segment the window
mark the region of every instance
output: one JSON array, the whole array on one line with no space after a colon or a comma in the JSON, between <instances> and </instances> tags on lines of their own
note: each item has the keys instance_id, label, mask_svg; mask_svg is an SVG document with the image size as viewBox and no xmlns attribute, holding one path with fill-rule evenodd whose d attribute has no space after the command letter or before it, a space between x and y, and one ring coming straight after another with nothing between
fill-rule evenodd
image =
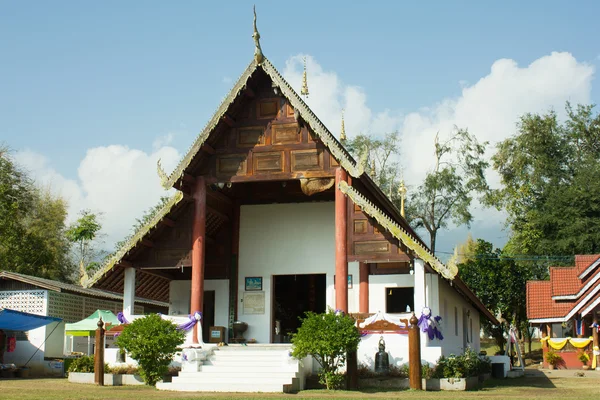
<instances>
[{"instance_id":1,"label":"window","mask_svg":"<svg viewBox=\"0 0 600 400\"><path fill-rule=\"evenodd\" d=\"M442 319L444 327L447 328L449 325L448 316L448 312L447 301L448 300L444 299L443 304L443 319Z\"/></svg>"},{"instance_id":2,"label":"window","mask_svg":"<svg viewBox=\"0 0 600 400\"><path fill-rule=\"evenodd\" d=\"M458 336L458 311L457 307L454 307L454 320L455 332L455 336Z\"/></svg>"},{"instance_id":3,"label":"window","mask_svg":"<svg viewBox=\"0 0 600 400\"><path fill-rule=\"evenodd\" d=\"M386 288L386 313L402 313L407 312L414 311L414 288L410 287L403 288Z\"/></svg>"},{"instance_id":4,"label":"window","mask_svg":"<svg viewBox=\"0 0 600 400\"><path fill-rule=\"evenodd\" d=\"M470 342L473 343L473 319L471 318L469 318L469 329L470 335L469 333L470 338Z\"/></svg>"}]
</instances>

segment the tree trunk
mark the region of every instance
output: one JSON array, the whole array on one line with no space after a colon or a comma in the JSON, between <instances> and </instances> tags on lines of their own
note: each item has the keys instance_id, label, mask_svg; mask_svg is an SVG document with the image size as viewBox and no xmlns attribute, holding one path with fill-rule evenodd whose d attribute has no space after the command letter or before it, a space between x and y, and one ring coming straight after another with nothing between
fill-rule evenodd
<instances>
[{"instance_id":1,"label":"tree trunk","mask_svg":"<svg viewBox=\"0 0 600 400\"><path fill-rule=\"evenodd\" d=\"M436 238L437 230L432 230L434 231L430 231L430 248L433 254L435 255Z\"/></svg>"}]
</instances>

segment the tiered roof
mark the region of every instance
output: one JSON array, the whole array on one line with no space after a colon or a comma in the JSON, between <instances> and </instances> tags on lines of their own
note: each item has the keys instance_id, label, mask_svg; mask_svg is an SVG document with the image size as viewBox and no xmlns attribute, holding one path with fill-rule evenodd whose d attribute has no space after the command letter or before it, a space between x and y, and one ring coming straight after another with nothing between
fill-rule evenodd
<instances>
[{"instance_id":1,"label":"tiered roof","mask_svg":"<svg viewBox=\"0 0 600 400\"><path fill-rule=\"evenodd\" d=\"M527 283L527 314L530 322L564 322L578 315L585 316L600 303L600 255L576 255L574 267L550 267L550 281L531 281Z\"/></svg>"}]
</instances>

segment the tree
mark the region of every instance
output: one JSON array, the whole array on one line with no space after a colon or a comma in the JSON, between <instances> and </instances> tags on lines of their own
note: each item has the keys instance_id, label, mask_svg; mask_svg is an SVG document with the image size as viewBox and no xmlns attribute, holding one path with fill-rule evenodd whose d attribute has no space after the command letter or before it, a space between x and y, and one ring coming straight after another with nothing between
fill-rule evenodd
<instances>
[{"instance_id":1,"label":"tree","mask_svg":"<svg viewBox=\"0 0 600 400\"><path fill-rule=\"evenodd\" d=\"M88 278L88 272L99 266L96 260L98 256L98 251L94 245L94 241L99 238L99 233L102 227L98 220L98 216L89 210L85 210L81 212L81 217L67 230L67 236L75 247L74 251L79 269L79 282L83 285Z\"/></svg>"},{"instance_id":2,"label":"tree","mask_svg":"<svg viewBox=\"0 0 600 400\"><path fill-rule=\"evenodd\" d=\"M395 202L399 200L397 189L399 181L398 173L400 168L398 157L400 153L400 139L397 131L385 135L383 139L376 139L368 135L360 134L346 144L347 150L359 160L365 163L366 170L374 179L383 192L387 194Z\"/></svg>"},{"instance_id":3,"label":"tree","mask_svg":"<svg viewBox=\"0 0 600 400\"><path fill-rule=\"evenodd\" d=\"M320 382L326 386L328 390L338 388L343 381L343 377L338 372L339 367L344 365L347 353L357 350L361 338L353 318L340 312L335 312L330 309L326 313L318 314L311 312L307 312L297 333L293 334L292 341L293 345L292 356L300 360L310 355L316 360L321 367L319 374Z\"/></svg>"},{"instance_id":4,"label":"tree","mask_svg":"<svg viewBox=\"0 0 600 400\"><path fill-rule=\"evenodd\" d=\"M43 190L36 187L32 179L15 163L6 147L0 145L0 265L2 269L51 279L69 281L72 269L72 264L68 257L69 243L65 235L66 204L64 200L51 194L48 190Z\"/></svg>"},{"instance_id":5,"label":"tree","mask_svg":"<svg viewBox=\"0 0 600 400\"><path fill-rule=\"evenodd\" d=\"M177 329L177 326L168 320L164 320L157 314L150 314L143 318L136 319L131 323L127 325L117 339L116 343L121 349L125 349L134 360L138 361L140 373L146 384L153 386L163 377L167 371L174 354L185 339L185 333L181 330Z\"/></svg>"},{"instance_id":6,"label":"tree","mask_svg":"<svg viewBox=\"0 0 600 400\"><path fill-rule=\"evenodd\" d=\"M503 335L511 323L521 330L526 319L526 281L534 279L540 279L544 277L545 267L534 267L517 262L513 259L505 256L501 250L493 247L491 243L478 239L475 246L474 254L463 263L458 265L460 277L489 310L497 315L504 326L495 327L486 319L482 319L482 324L484 331L494 337L498 346L502 349L506 341Z\"/></svg>"},{"instance_id":7,"label":"tree","mask_svg":"<svg viewBox=\"0 0 600 400\"><path fill-rule=\"evenodd\" d=\"M579 105L574 109L568 102L566 106L567 118L562 124L553 110L545 114L526 114L521 117L516 135L499 143L496 154L492 158L494 167L500 175L502 187L491 192L489 202L498 208L506 210L508 214L507 224L512 232L506 249L515 254L554 256L554 260L570 263L574 254L592 254L600 252L600 181L597 177L600 173L600 115L595 114L591 105Z\"/></svg>"},{"instance_id":8,"label":"tree","mask_svg":"<svg viewBox=\"0 0 600 400\"><path fill-rule=\"evenodd\" d=\"M473 218L470 208L474 193L486 194L489 188L484 174L488 164L483 157L487 143L479 143L474 135L469 134L467 130L457 129L447 141L441 143L437 135L434 143L435 153L435 167L427 173L424 181L408 198L406 216L413 227L426 229L430 237L430 249L435 253L437 233L451 221L458 225L469 225Z\"/></svg>"}]
</instances>

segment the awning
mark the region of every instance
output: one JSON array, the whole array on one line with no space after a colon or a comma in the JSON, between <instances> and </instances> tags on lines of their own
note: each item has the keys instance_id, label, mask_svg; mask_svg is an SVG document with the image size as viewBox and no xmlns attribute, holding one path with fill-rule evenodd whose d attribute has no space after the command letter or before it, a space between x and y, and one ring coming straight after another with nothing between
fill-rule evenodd
<instances>
[{"instance_id":1,"label":"awning","mask_svg":"<svg viewBox=\"0 0 600 400\"><path fill-rule=\"evenodd\" d=\"M41 327L57 321L61 321L61 318L43 316L7 309L0 309L0 329L18 331L27 331Z\"/></svg>"},{"instance_id":2,"label":"awning","mask_svg":"<svg viewBox=\"0 0 600 400\"><path fill-rule=\"evenodd\" d=\"M86 318L78 322L65 325L65 334L73 336L94 336L97 328L97 324L101 316L104 323L104 329L108 329L112 326L120 324L116 316L111 311L105 310L96 310L95 312Z\"/></svg>"}]
</instances>

